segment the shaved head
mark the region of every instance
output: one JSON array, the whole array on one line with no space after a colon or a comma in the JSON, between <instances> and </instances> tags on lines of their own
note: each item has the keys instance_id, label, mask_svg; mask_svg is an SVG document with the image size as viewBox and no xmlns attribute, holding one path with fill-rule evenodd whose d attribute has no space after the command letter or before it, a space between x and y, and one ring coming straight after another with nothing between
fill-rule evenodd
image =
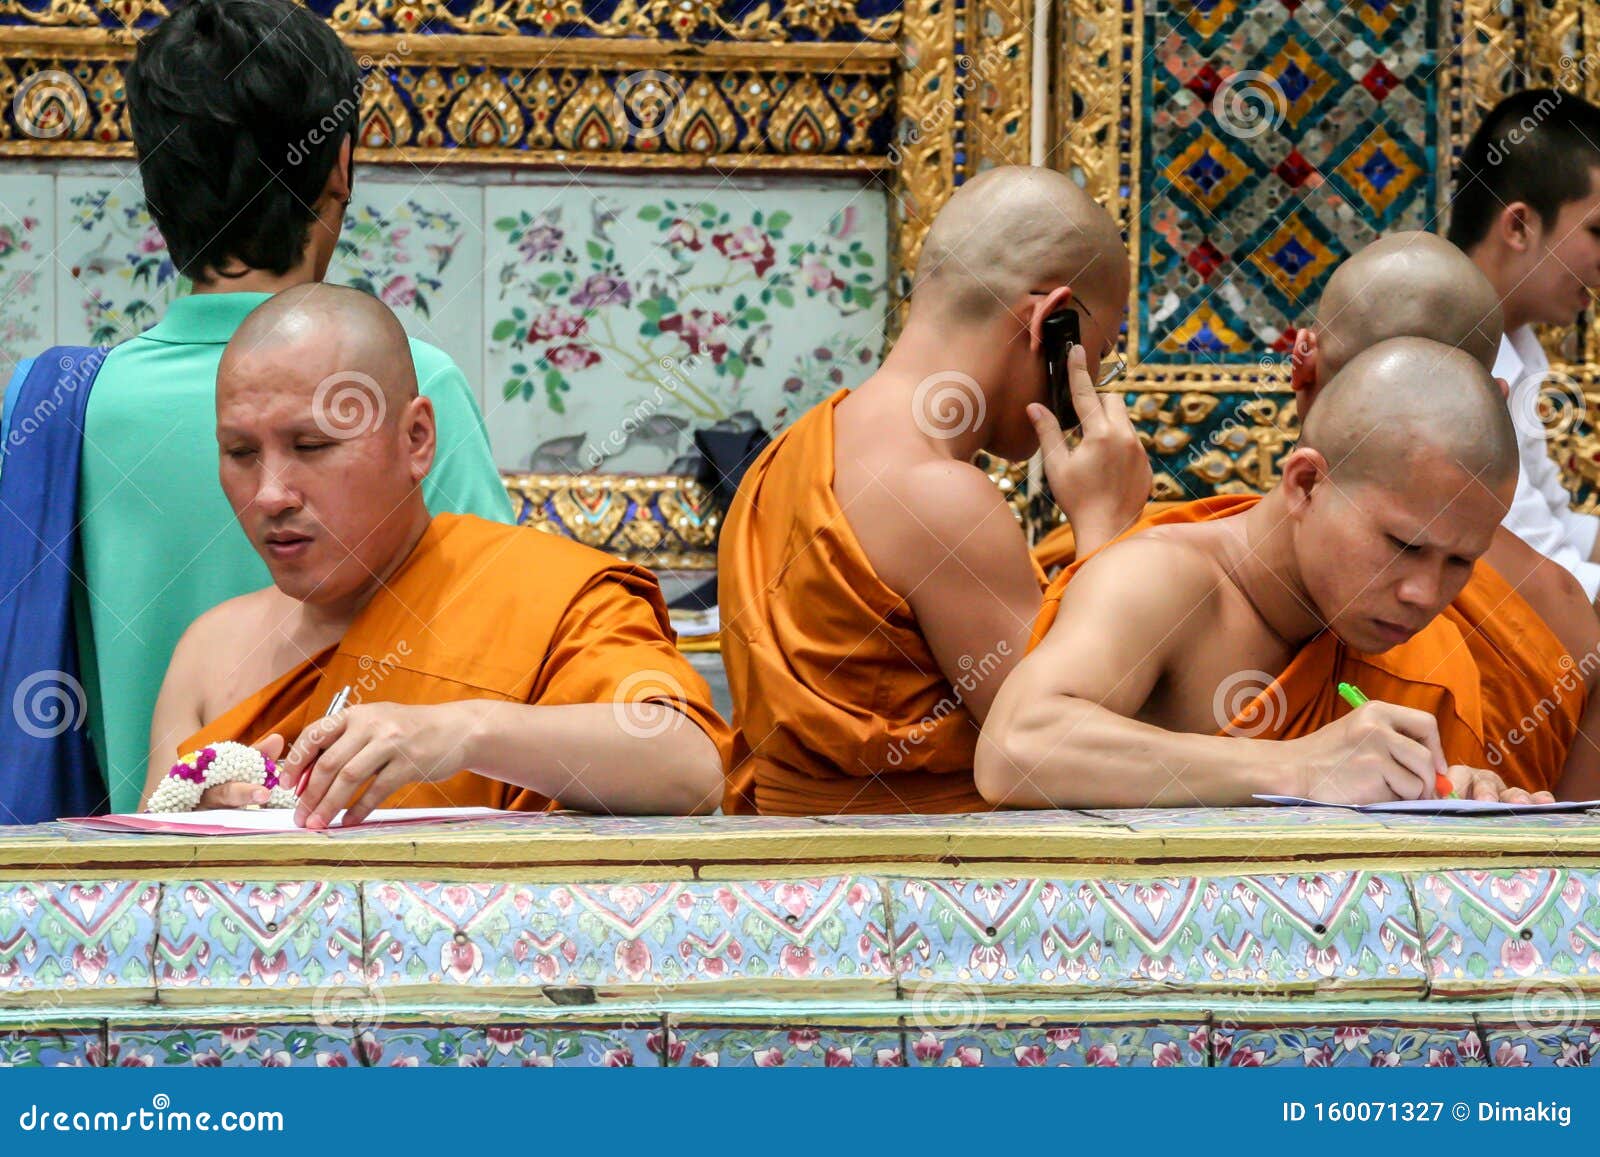
<instances>
[{"instance_id":1,"label":"shaved head","mask_svg":"<svg viewBox=\"0 0 1600 1157\"><path fill-rule=\"evenodd\" d=\"M1511 417L1487 368L1474 356L1457 347L1424 338L1402 337L1383 340L1351 358L1324 390L1303 428L1301 445L1321 451L1335 479L1360 479L1401 488L1422 469L1435 469L1442 463L1453 464L1494 491L1516 483L1519 456Z\"/></svg>"},{"instance_id":2,"label":"shaved head","mask_svg":"<svg viewBox=\"0 0 1600 1157\"><path fill-rule=\"evenodd\" d=\"M1464 349L1423 338L1403 337L1382 341L1352 358L1323 390L1304 422L1300 444L1282 463L1283 483L1270 498L1284 503L1294 527L1295 572L1324 624L1356 651L1378 654L1407 640L1451 604L1470 579L1475 561L1488 549L1514 495L1518 473L1518 451L1510 415L1488 370Z\"/></svg>"},{"instance_id":3,"label":"shaved head","mask_svg":"<svg viewBox=\"0 0 1600 1157\"><path fill-rule=\"evenodd\" d=\"M1463 252L1441 237L1425 232L1400 232L1381 237L1341 264L1328 282L1317 307L1315 319L1321 377L1329 381L1358 354L1385 340L1404 337L1423 338L1462 349L1486 369L1492 369L1503 330L1502 315L1497 294L1488 279Z\"/></svg>"},{"instance_id":4,"label":"shaved head","mask_svg":"<svg viewBox=\"0 0 1600 1157\"><path fill-rule=\"evenodd\" d=\"M219 406L230 383L238 378L242 361L258 359L279 360L287 358L302 370L297 377L318 366L325 372L316 380L325 381L332 375L345 375L349 384L368 379L382 392L381 404L385 419L402 413L405 403L419 394L407 333L391 310L375 296L347 287L310 283L279 292L251 312L230 340L218 370ZM338 402L337 383L330 383L323 392L334 391L329 404Z\"/></svg>"},{"instance_id":5,"label":"shaved head","mask_svg":"<svg viewBox=\"0 0 1600 1157\"><path fill-rule=\"evenodd\" d=\"M266 563L279 589L297 599L346 608L359 604L408 553L430 521L420 486L435 457L435 431L431 400L420 395L407 335L391 311L374 296L349 288L310 283L284 291L254 309L231 338L219 365L216 398L220 480L242 528Z\"/></svg>"},{"instance_id":6,"label":"shaved head","mask_svg":"<svg viewBox=\"0 0 1600 1157\"><path fill-rule=\"evenodd\" d=\"M1005 166L987 171L959 187L935 218L922 247L913 294L913 308L931 305L939 314L984 321L1031 291L1071 284L1078 299L1089 298L1100 310L1119 309L1127 296L1129 270L1120 232L1113 218L1068 176L1045 167Z\"/></svg>"}]
</instances>

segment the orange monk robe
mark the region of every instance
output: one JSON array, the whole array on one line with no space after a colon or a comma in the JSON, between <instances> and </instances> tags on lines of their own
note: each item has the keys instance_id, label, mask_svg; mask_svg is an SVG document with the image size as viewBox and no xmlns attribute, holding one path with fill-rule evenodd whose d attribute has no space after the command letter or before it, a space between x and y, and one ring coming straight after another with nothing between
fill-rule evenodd
<instances>
[{"instance_id":1,"label":"orange monk robe","mask_svg":"<svg viewBox=\"0 0 1600 1157\"><path fill-rule=\"evenodd\" d=\"M676 648L659 588L651 573L560 537L467 516L437 514L409 557L359 614L341 640L247 698L179 745L180 754L223 739L255 744L276 731L290 743L308 723L321 716L341 687L351 686L350 704L386 702L423 706L477 698L540 705L660 701L681 709L716 743L726 765L731 751L732 733L714 710L708 686ZM383 802L384 808L478 806L530 811L553 805L544 795L464 770L443 781L408 785Z\"/></svg>"},{"instance_id":2,"label":"orange monk robe","mask_svg":"<svg viewBox=\"0 0 1600 1157\"><path fill-rule=\"evenodd\" d=\"M1585 688L1563 646L1530 605L1489 565L1479 560L1463 593L1430 625L1403 644L1376 656L1354 652L1326 630L1307 643L1269 687L1242 708L1223 734L1282 739L1298 738L1331 723L1349 710L1336 693L1339 681L1354 683L1366 696L1427 711L1438 719L1442 744L1449 762L1494 770L1510 785L1532 791L1555 789L1584 708ZM1259 501L1259 496L1220 496L1148 510L1128 535L1153 526L1206 521L1241 514ZM1036 646L1055 619L1064 590L1082 563L1073 561L1050 583L1032 641Z\"/></svg>"},{"instance_id":3,"label":"orange monk robe","mask_svg":"<svg viewBox=\"0 0 1600 1157\"><path fill-rule=\"evenodd\" d=\"M849 391L842 391L810 410L761 454L744 477L720 533L719 571L722 653L732 695L738 739L724 810L770 814L939 813L986 810L990 807L975 788L972 770L978 727L928 647L908 603L878 578L834 496L834 409Z\"/></svg>"}]
</instances>

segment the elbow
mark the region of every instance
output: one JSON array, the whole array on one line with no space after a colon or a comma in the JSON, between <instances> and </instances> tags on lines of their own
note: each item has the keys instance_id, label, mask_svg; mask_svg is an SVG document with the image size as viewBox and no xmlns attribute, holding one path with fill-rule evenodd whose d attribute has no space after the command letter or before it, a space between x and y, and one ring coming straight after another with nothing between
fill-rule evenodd
<instances>
[{"instance_id":1,"label":"elbow","mask_svg":"<svg viewBox=\"0 0 1600 1157\"><path fill-rule=\"evenodd\" d=\"M1019 807L1040 806L1038 791L1031 786L1037 755L1024 730L1012 723L1006 724L997 720L981 732L977 744L974 763L974 780L977 791L988 804L997 807Z\"/></svg>"},{"instance_id":2,"label":"elbow","mask_svg":"<svg viewBox=\"0 0 1600 1157\"><path fill-rule=\"evenodd\" d=\"M720 753L711 738L700 732L698 740L679 762L675 774L669 776L670 786L667 796L662 802L662 813L672 815L704 815L713 813L721 804L725 782L725 770Z\"/></svg>"}]
</instances>

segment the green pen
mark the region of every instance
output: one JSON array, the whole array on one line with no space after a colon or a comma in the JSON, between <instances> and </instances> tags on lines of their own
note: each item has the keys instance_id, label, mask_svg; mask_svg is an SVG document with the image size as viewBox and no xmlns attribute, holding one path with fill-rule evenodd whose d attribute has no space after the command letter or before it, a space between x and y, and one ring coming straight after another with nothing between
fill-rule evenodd
<instances>
[{"instance_id":1,"label":"green pen","mask_svg":"<svg viewBox=\"0 0 1600 1157\"><path fill-rule=\"evenodd\" d=\"M1362 706L1369 702L1367 696L1351 683L1340 682L1337 689L1340 696L1354 709ZM1436 791L1441 799L1458 799L1451 782L1447 776L1442 773L1436 773Z\"/></svg>"}]
</instances>

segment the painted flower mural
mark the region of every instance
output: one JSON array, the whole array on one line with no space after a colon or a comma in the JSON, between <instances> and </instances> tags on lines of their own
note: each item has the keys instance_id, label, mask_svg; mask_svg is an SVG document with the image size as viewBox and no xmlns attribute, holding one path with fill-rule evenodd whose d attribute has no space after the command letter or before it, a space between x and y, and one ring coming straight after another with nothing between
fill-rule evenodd
<instances>
[{"instance_id":1,"label":"painted flower mural","mask_svg":"<svg viewBox=\"0 0 1600 1157\"><path fill-rule=\"evenodd\" d=\"M189 290L189 281L178 274L161 236L136 192L130 196L122 186L100 185L68 196L69 215L59 226L71 236L92 243L69 257L66 271L82 290L83 323L91 345L113 344L134 336L158 320L171 300ZM72 247L64 241L61 248L65 257Z\"/></svg>"},{"instance_id":2,"label":"painted flower mural","mask_svg":"<svg viewBox=\"0 0 1600 1157\"><path fill-rule=\"evenodd\" d=\"M500 423L537 431L536 445L518 455L536 468L663 470L688 448L692 431L746 413L773 429L838 388L859 383L877 363L886 299L882 226L853 204L756 193L692 200L659 196L648 190L610 189L580 205L567 196L540 207L497 212L496 202L512 208L504 190L491 193L491 281L498 277L499 310L491 309L491 382L506 405L535 407L534 413ZM626 431L613 429L631 413Z\"/></svg>"},{"instance_id":3,"label":"painted flower mural","mask_svg":"<svg viewBox=\"0 0 1600 1157\"><path fill-rule=\"evenodd\" d=\"M463 224L452 211L428 206L415 198L408 198L389 210L367 202L348 211L329 278L372 294L397 311L413 311L425 319L433 316L437 296L445 286L442 275L452 261L465 233Z\"/></svg>"}]
</instances>

